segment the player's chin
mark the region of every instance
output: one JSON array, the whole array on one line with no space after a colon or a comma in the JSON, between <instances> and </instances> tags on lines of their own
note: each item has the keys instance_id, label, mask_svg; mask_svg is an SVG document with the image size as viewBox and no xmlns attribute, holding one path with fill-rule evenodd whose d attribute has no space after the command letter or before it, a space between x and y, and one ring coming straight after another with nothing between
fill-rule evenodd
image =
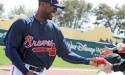
<instances>
[{"instance_id":1,"label":"player's chin","mask_svg":"<svg viewBox=\"0 0 125 75\"><path fill-rule=\"evenodd\" d=\"M49 16L48 19L51 20L52 20L53 16Z\"/></svg>"},{"instance_id":2,"label":"player's chin","mask_svg":"<svg viewBox=\"0 0 125 75\"><path fill-rule=\"evenodd\" d=\"M53 19L49 17L48 19L51 20Z\"/></svg>"},{"instance_id":3,"label":"player's chin","mask_svg":"<svg viewBox=\"0 0 125 75\"><path fill-rule=\"evenodd\" d=\"M55 14L54 13L50 13L49 16L49 18L47 19L52 20L52 18L53 18Z\"/></svg>"}]
</instances>

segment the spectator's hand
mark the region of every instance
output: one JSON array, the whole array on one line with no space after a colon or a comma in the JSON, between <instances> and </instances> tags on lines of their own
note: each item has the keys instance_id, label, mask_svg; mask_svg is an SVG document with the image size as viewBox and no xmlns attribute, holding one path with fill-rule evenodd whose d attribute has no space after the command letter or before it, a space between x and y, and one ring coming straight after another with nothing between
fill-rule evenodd
<instances>
[{"instance_id":1,"label":"spectator's hand","mask_svg":"<svg viewBox=\"0 0 125 75\"><path fill-rule=\"evenodd\" d=\"M28 75L37 75L37 74L31 71L29 71L25 74Z\"/></svg>"},{"instance_id":2,"label":"spectator's hand","mask_svg":"<svg viewBox=\"0 0 125 75\"><path fill-rule=\"evenodd\" d=\"M125 44L121 43L118 43L116 47L117 47L119 53L125 53Z\"/></svg>"},{"instance_id":3,"label":"spectator's hand","mask_svg":"<svg viewBox=\"0 0 125 75\"><path fill-rule=\"evenodd\" d=\"M120 53L125 53L125 50L121 50L123 51L117 51Z\"/></svg>"},{"instance_id":4,"label":"spectator's hand","mask_svg":"<svg viewBox=\"0 0 125 75\"><path fill-rule=\"evenodd\" d=\"M125 49L121 51L117 51L120 53L125 53Z\"/></svg>"},{"instance_id":5,"label":"spectator's hand","mask_svg":"<svg viewBox=\"0 0 125 75\"><path fill-rule=\"evenodd\" d=\"M112 71L112 64L107 61L106 60L106 64L105 67L101 70L107 73L111 73Z\"/></svg>"},{"instance_id":6,"label":"spectator's hand","mask_svg":"<svg viewBox=\"0 0 125 75\"><path fill-rule=\"evenodd\" d=\"M110 54L114 52L110 49L111 48L106 47L104 49L103 47L100 51L100 54L104 57L106 57Z\"/></svg>"},{"instance_id":7,"label":"spectator's hand","mask_svg":"<svg viewBox=\"0 0 125 75\"><path fill-rule=\"evenodd\" d=\"M89 65L94 66L98 67L97 66L99 65L96 60L96 57L95 57L91 58L91 59L89 63Z\"/></svg>"}]
</instances>

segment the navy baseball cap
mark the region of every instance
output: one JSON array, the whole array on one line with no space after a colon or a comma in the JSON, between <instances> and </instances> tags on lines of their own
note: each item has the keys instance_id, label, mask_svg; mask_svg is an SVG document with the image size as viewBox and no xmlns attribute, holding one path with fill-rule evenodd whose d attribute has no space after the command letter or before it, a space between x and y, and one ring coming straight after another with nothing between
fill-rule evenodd
<instances>
[{"instance_id":1,"label":"navy baseball cap","mask_svg":"<svg viewBox=\"0 0 125 75\"><path fill-rule=\"evenodd\" d=\"M43 2L50 3L52 6L57 8L64 9L64 7L59 4L58 0L39 0L39 2Z\"/></svg>"}]
</instances>

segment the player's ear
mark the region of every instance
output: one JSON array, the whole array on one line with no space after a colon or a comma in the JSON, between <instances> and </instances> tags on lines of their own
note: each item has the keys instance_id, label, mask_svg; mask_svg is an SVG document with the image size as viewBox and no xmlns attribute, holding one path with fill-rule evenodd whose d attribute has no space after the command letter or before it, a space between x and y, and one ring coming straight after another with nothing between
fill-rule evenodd
<instances>
[{"instance_id":1,"label":"player's ear","mask_svg":"<svg viewBox=\"0 0 125 75\"><path fill-rule=\"evenodd\" d=\"M40 6L39 7L43 9L46 7L46 3L44 2L40 2Z\"/></svg>"}]
</instances>

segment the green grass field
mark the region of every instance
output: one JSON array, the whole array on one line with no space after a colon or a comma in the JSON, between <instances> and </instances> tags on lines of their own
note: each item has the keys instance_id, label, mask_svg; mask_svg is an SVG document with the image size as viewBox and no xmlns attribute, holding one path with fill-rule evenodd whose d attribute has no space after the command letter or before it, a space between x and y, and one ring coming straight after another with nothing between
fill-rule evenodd
<instances>
[{"instance_id":1,"label":"green grass field","mask_svg":"<svg viewBox=\"0 0 125 75\"><path fill-rule=\"evenodd\" d=\"M6 58L5 53L3 49L4 48L0 48L0 65L2 65L11 64L11 63L7 57Z\"/></svg>"},{"instance_id":2,"label":"green grass field","mask_svg":"<svg viewBox=\"0 0 125 75\"><path fill-rule=\"evenodd\" d=\"M96 68L97 69L102 68L102 66L98 67L95 67L87 65L76 64L72 64L64 61L60 58L56 57L56 58L52 66L57 67L62 67L75 68L94 68L92 69ZM3 48L0 48L0 65L2 65L11 64L10 60L5 56L5 52L4 52Z\"/></svg>"}]
</instances>

